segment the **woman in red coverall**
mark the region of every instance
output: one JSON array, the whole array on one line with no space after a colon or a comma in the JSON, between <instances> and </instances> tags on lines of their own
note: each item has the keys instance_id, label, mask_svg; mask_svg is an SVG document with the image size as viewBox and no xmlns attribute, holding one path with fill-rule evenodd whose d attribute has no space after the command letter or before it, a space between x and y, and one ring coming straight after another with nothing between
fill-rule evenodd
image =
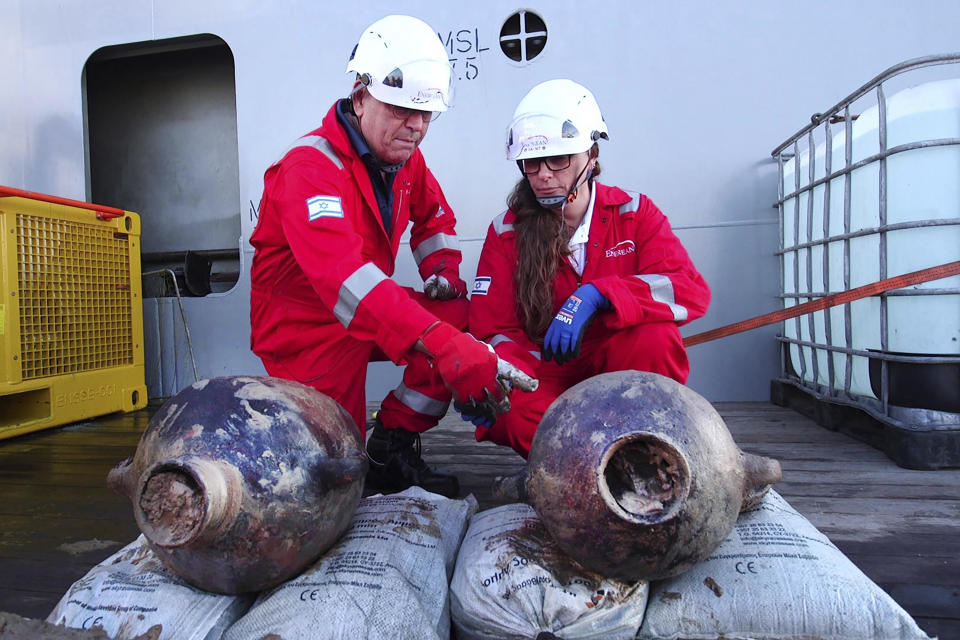
<instances>
[{"instance_id":1,"label":"woman in red coverall","mask_svg":"<svg viewBox=\"0 0 960 640\"><path fill-rule=\"evenodd\" d=\"M507 159L516 161L523 176L508 198L508 210L493 220L488 230L471 296L469 328L476 337L492 344L498 355L541 381L537 392L511 394L512 409L498 416L485 405L457 406L464 418L477 425L476 438L511 447L526 458L541 416L556 397L578 382L604 372L633 369L655 372L685 383L690 368L678 327L706 313L711 292L664 216L646 195L599 184L598 141L609 137L597 101L587 89L570 80L560 79L537 84L519 103L508 132Z\"/></svg>"}]
</instances>

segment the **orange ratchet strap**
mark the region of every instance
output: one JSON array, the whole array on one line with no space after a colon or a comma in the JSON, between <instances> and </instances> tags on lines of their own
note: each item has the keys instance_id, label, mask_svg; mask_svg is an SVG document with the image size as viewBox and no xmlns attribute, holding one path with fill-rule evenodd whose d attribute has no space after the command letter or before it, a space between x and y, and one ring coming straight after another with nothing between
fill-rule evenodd
<instances>
[{"instance_id":1,"label":"orange ratchet strap","mask_svg":"<svg viewBox=\"0 0 960 640\"><path fill-rule=\"evenodd\" d=\"M690 336L684 339L684 346L688 347L796 317L878 294L888 290L901 288L960 274L960 261L956 261L882 280L773 312Z\"/></svg>"}]
</instances>

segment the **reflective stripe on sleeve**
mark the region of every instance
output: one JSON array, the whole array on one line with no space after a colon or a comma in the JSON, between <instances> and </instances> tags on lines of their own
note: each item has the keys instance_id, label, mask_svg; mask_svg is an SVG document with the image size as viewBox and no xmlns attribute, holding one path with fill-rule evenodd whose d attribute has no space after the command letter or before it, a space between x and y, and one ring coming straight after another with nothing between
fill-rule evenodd
<instances>
[{"instance_id":1,"label":"reflective stripe on sleeve","mask_svg":"<svg viewBox=\"0 0 960 640\"><path fill-rule=\"evenodd\" d=\"M686 320L688 316L688 310L681 305L676 304L673 286L669 278L663 275L655 274L640 274L633 277L643 280L650 288L651 296L653 300L667 305L671 309L675 322L681 322Z\"/></svg>"},{"instance_id":2,"label":"reflective stripe on sleeve","mask_svg":"<svg viewBox=\"0 0 960 640\"><path fill-rule=\"evenodd\" d=\"M412 253L418 267L426 257L440 250L449 249L460 251L460 246L457 236L443 233L438 233L422 241Z\"/></svg>"},{"instance_id":3,"label":"reflective stripe on sleeve","mask_svg":"<svg viewBox=\"0 0 960 640\"><path fill-rule=\"evenodd\" d=\"M496 334L489 342L489 344L494 347L504 342L515 342L508 337L502 334ZM532 350L527 352L538 360L542 360L541 351Z\"/></svg>"},{"instance_id":4,"label":"reflective stripe on sleeve","mask_svg":"<svg viewBox=\"0 0 960 640\"><path fill-rule=\"evenodd\" d=\"M293 145L284 152L284 156L291 151L299 147L312 147L322 152L338 169L342 170L344 165L336 154L332 146L326 138L319 136L304 136L296 141Z\"/></svg>"},{"instance_id":5,"label":"reflective stripe on sleeve","mask_svg":"<svg viewBox=\"0 0 960 640\"><path fill-rule=\"evenodd\" d=\"M490 339L489 344L494 347L495 347L504 342L514 342L509 338L502 334L497 334Z\"/></svg>"},{"instance_id":6,"label":"reflective stripe on sleeve","mask_svg":"<svg viewBox=\"0 0 960 640\"><path fill-rule=\"evenodd\" d=\"M630 212L638 211L640 204L640 200L641 194L637 192L627 191L627 194L632 198L629 202L620 206L619 210L619 214L623 215L624 214Z\"/></svg>"},{"instance_id":7,"label":"reflective stripe on sleeve","mask_svg":"<svg viewBox=\"0 0 960 640\"><path fill-rule=\"evenodd\" d=\"M350 325L361 302L379 283L388 278L374 263L366 263L345 279L340 289L338 299L333 311L335 316L345 328Z\"/></svg>"},{"instance_id":8,"label":"reflective stripe on sleeve","mask_svg":"<svg viewBox=\"0 0 960 640\"><path fill-rule=\"evenodd\" d=\"M446 413L449 407L449 402L441 401L431 398L417 391L408 388L402 383L395 389L392 392L399 402L410 409L420 414L436 417L443 417Z\"/></svg>"},{"instance_id":9,"label":"reflective stripe on sleeve","mask_svg":"<svg viewBox=\"0 0 960 640\"><path fill-rule=\"evenodd\" d=\"M498 236L508 231L513 231L514 227L513 224L509 224L504 222L505 217L507 212L505 211L496 217L492 222L494 229Z\"/></svg>"}]
</instances>

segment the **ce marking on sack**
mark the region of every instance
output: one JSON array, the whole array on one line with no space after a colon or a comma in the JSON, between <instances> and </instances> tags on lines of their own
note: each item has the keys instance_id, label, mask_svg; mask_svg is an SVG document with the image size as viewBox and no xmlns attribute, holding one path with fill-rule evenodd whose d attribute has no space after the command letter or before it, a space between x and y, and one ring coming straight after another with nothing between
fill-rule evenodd
<instances>
[{"instance_id":1,"label":"ce marking on sack","mask_svg":"<svg viewBox=\"0 0 960 640\"><path fill-rule=\"evenodd\" d=\"M102 627L103 621L103 616L90 616L83 621L81 628L84 629L90 629L97 625Z\"/></svg>"},{"instance_id":2,"label":"ce marking on sack","mask_svg":"<svg viewBox=\"0 0 960 640\"><path fill-rule=\"evenodd\" d=\"M757 574L758 572L755 566L755 563L751 561L747 562L737 562L735 565L735 570L740 574L745 575L749 573L752 574Z\"/></svg>"}]
</instances>

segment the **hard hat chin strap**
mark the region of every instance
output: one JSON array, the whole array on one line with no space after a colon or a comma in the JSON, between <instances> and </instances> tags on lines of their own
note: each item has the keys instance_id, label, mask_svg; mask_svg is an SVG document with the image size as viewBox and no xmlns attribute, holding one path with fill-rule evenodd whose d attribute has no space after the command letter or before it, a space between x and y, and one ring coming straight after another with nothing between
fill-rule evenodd
<instances>
[{"instance_id":1,"label":"hard hat chin strap","mask_svg":"<svg viewBox=\"0 0 960 640\"><path fill-rule=\"evenodd\" d=\"M537 197L536 199L541 206L548 209L557 209L562 208L566 201L568 196L549 196L547 197Z\"/></svg>"},{"instance_id":2,"label":"hard hat chin strap","mask_svg":"<svg viewBox=\"0 0 960 640\"><path fill-rule=\"evenodd\" d=\"M562 209L565 205L573 203L577 196L579 190L583 185L589 181L593 173L592 167L586 174L581 181L571 188L566 195L539 197L535 198L542 207L550 209ZM581 171L576 178L578 179L583 175L589 165L589 162Z\"/></svg>"},{"instance_id":3,"label":"hard hat chin strap","mask_svg":"<svg viewBox=\"0 0 960 640\"><path fill-rule=\"evenodd\" d=\"M397 173L401 169L402 169L405 163L403 162L387 165L383 164L377 159L378 164L381 171L385 173Z\"/></svg>"}]
</instances>

